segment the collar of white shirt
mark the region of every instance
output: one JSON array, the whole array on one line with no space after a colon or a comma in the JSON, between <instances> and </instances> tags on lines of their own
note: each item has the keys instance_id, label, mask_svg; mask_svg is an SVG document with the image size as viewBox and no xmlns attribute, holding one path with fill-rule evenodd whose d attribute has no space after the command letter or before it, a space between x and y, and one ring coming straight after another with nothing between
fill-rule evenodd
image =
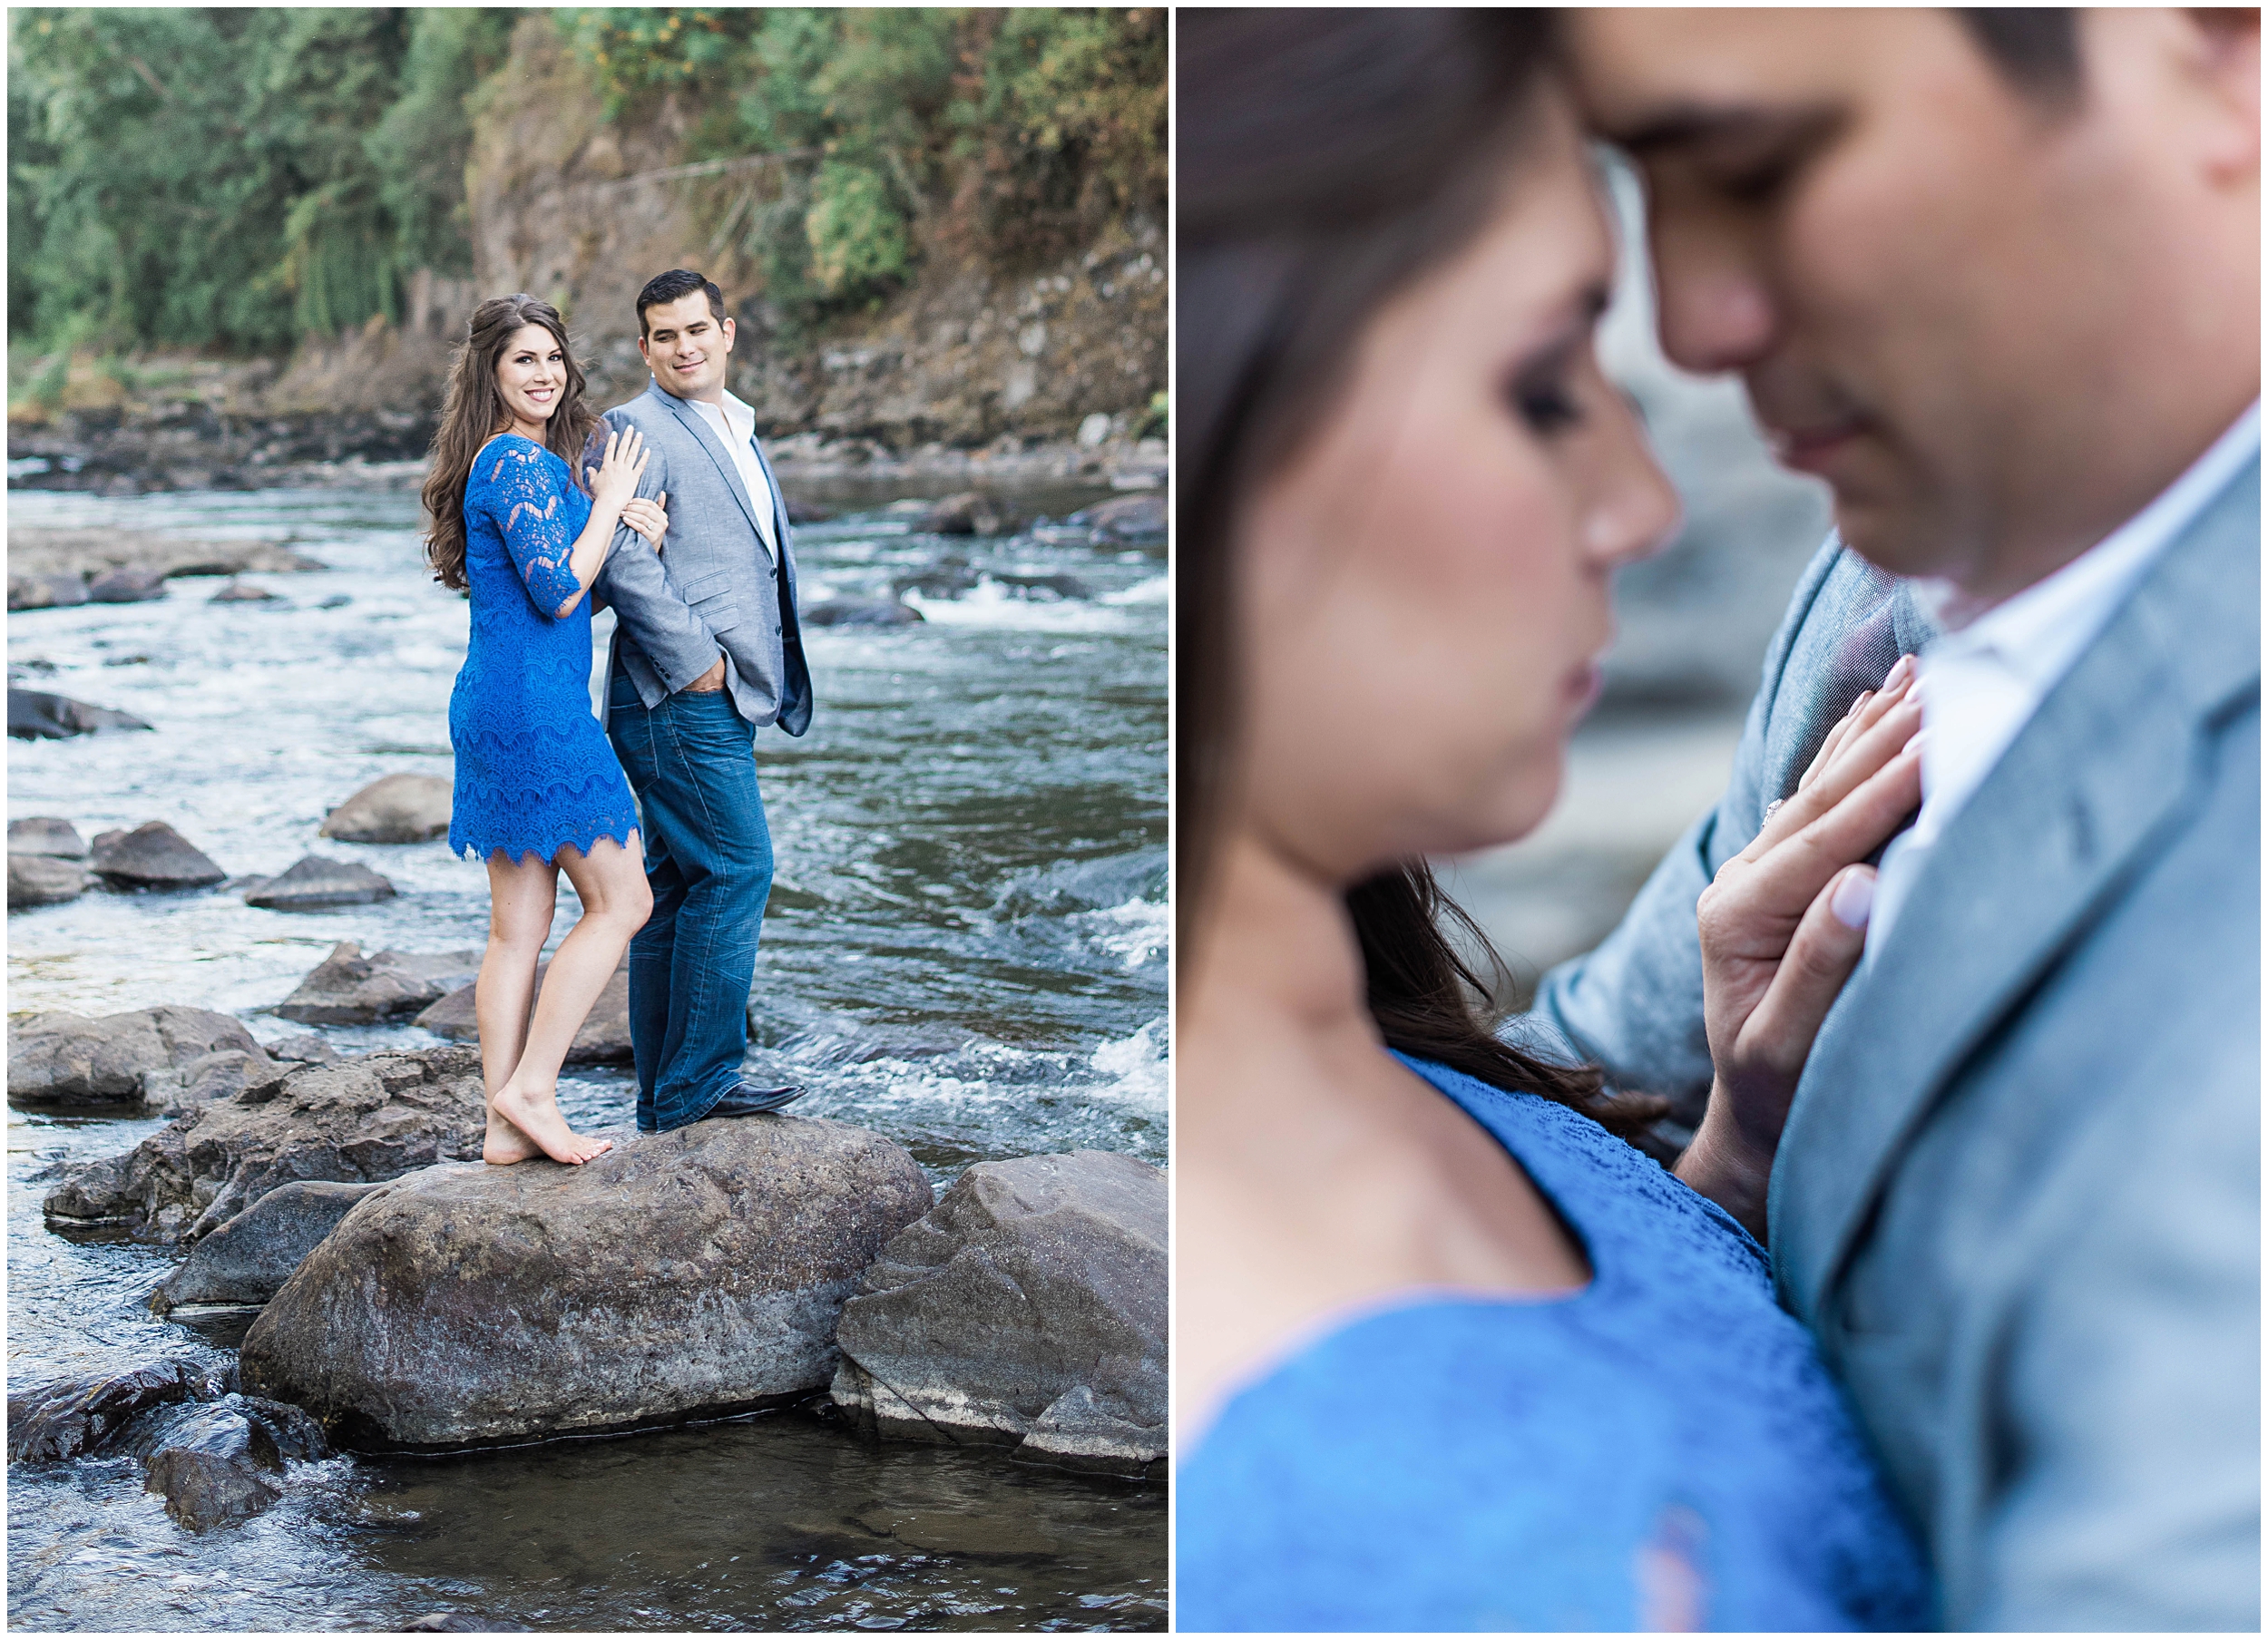
<instances>
[{"instance_id":1,"label":"collar of white shirt","mask_svg":"<svg viewBox=\"0 0 2268 1640\"><path fill-rule=\"evenodd\" d=\"M1884 937L1925 851L1975 791L2052 688L2107 624L2157 557L2261 449L2261 408L2257 400L2193 465L2133 518L2066 566L1927 646L1917 659L1926 737L1922 751L1922 807L1914 827L1893 842L1885 854L1868 932L1870 950ZM1922 583L1921 592L1943 603L1951 589Z\"/></svg>"},{"instance_id":2,"label":"collar of white shirt","mask_svg":"<svg viewBox=\"0 0 2268 1640\"><path fill-rule=\"evenodd\" d=\"M723 395L721 404L699 399L687 400L710 425L731 454L755 512L759 536L768 553L777 558L769 505L769 491L753 449L755 411L728 391Z\"/></svg>"}]
</instances>

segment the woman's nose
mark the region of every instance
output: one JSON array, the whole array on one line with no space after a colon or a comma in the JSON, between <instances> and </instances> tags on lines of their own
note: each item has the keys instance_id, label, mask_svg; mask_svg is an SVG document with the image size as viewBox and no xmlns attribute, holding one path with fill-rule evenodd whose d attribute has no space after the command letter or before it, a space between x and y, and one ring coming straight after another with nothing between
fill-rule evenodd
<instances>
[{"instance_id":1,"label":"woman's nose","mask_svg":"<svg viewBox=\"0 0 2268 1640\"><path fill-rule=\"evenodd\" d=\"M1646 440L1635 411L1617 395L1608 450L1581 525L1583 552L1592 561L1608 568L1661 551L1673 538L1682 521L1682 504Z\"/></svg>"}]
</instances>

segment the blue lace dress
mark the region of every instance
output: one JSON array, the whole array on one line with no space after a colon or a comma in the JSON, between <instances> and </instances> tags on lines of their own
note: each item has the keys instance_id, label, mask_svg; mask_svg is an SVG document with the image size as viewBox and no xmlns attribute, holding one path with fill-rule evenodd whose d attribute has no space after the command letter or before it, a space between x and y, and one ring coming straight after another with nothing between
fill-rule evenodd
<instances>
[{"instance_id":1,"label":"blue lace dress","mask_svg":"<svg viewBox=\"0 0 2268 1640\"><path fill-rule=\"evenodd\" d=\"M1305 1348L1235 1396L1178 1469L1175 1614L1178 1630L1611 1630L1657 1626L1743 1630L1911 1629L1931 1623L1931 1588L1913 1538L1891 1504L1852 1415L1801 1324L1776 1304L1762 1249L1721 1209L1581 1116L1540 1097L1503 1092L1432 1063L1408 1061L1510 1150L1588 1250L1593 1283L1563 1301L1486 1300L1418 1294L1369 1310Z\"/></svg>"},{"instance_id":2,"label":"blue lace dress","mask_svg":"<svg viewBox=\"0 0 2268 1640\"><path fill-rule=\"evenodd\" d=\"M550 862L564 844L586 853L600 836L627 844L638 823L634 801L618 760L592 711L589 681L592 655L590 600L582 597L563 619L555 611L579 591L568 566L572 545L589 520L590 503L560 456L523 437L507 434L489 443L475 459L464 502L471 613L469 650L451 696L449 721L455 762L450 846L461 855L484 860L501 849L517 863L532 855Z\"/></svg>"}]
</instances>

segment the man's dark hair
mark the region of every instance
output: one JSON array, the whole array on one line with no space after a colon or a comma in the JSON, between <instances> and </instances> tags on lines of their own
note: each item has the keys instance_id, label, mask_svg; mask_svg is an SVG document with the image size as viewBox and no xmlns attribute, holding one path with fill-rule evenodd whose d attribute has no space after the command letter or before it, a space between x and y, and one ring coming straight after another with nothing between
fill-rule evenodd
<instances>
[{"instance_id":1,"label":"man's dark hair","mask_svg":"<svg viewBox=\"0 0 2268 1640\"><path fill-rule=\"evenodd\" d=\"M2077 12L2070 8L1956 8L1955 14L1999 72L2019 91L2056 102L2074 98L2082 83L2083 68L2078 42Z\"/></svg>"},{"instance_id":2,"label":"man's dark hair","mask_svg":"<svg viewBox=\"0 0 2268 1640\"><path fill-rule=\"evenodd\" d=\"M636 300L641 339L650 333L645 316L650 308L674 302L697 291L705 293L711 314L720 328L727 317L721 288L701 274L678 268L656 276L642 288Z\"/></svg>"}]
</instances>

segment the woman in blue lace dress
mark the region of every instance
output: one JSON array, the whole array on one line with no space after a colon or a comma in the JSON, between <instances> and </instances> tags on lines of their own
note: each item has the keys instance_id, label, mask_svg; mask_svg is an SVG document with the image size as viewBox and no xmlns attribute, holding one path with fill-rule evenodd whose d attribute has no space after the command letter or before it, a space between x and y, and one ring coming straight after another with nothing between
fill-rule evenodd
<instances>
[{"instance_id":1,"label":"woman in blue lace dress","mask_svg":"<svg viewBox=\"0 0 2268 1640\"><path fill-rule=\"evenodd\" d=\"M608 439L601 465L575 470L595 423L557 310L535 298L519 294L482 303L455 364L423 498L432 521L426 544L439 581L470 591L471 640L449 707L455 765L450 846L486 864L493 898L490 934L474 995L489 1115L484 1159L503 1165L542 1154L578 1165L611 1147L570 1130L556 1105L556 1080L567 1049L651 908L632 794L591 706L591 589L621 522L659 547L667 524L661 503L632 494L646 461L635 432ZM580 897L582 914L556 951L530 1017L539 960L552 922L559 873L564 872Z\"/></svg>"},{"instance_id":2,"label":"woman in blue lace dress","mask_svg":"<svg viewBox=\"0 0 2268 1640\"><path fill-rule=\"evenodd\" d=\"M1513 840L1543 819L1612 631L1609 578L1675 529L1677 503L1592 350L1615 256L1597 184L1536 12L1183 12L1177 61L1177 575L1176 1621L1181 1629L1911 1628L1931 1619L1930 1580L1851 1411L1801 1324L1778 1306L1755 1226L1780 1120L1818 1020L1858 954L1872 874L1860 863L1916 799L1915 714L1900 680L1863 701L1706 903L1710 1037L1719 1077L1702 1130L1671 1172L1640 1149L1662 1105L1499 1040L1471 1006L1486 990L1440 922L1454 919L1422 860Z\"/></svg>"}]
</instances>

